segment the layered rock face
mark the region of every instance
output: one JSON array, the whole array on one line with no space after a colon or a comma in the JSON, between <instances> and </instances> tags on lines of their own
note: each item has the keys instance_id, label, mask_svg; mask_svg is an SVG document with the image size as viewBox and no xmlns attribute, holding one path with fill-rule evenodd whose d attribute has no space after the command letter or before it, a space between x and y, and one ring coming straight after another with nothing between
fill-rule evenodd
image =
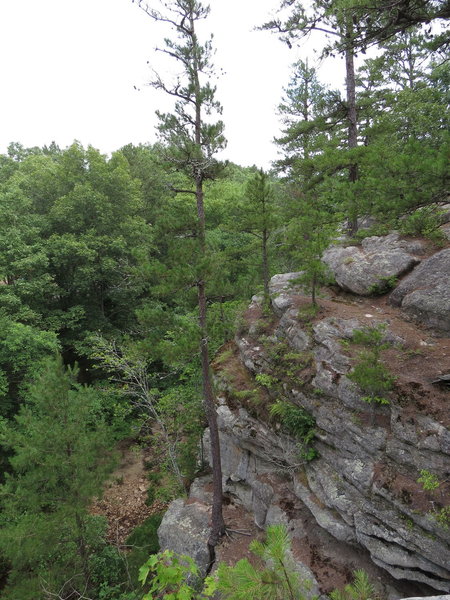
<instances>
[{"instance_id":1,"label":"layered rock face","mask_svg":"<svg viewBox=\"0 0 450 600\"><path fill-rule=\"evenodd\" d=\"M224 488L232 502L248 510L259 528L283 521L291 534L295 556L310 567L323 591L319 562L327 567L366 568L374 578L384 581L386 594L392 598L450 593L450 387L431 383L450 371L450 341L446 327L449 278L435 273L447 273L450 263L450 250L444 250L428 259L422 256L422 244L402 241L396 236L388 236L385 255L392 251L398 260L397 275L415 267L392 292L391 298L359 297L329 291L317 314L311 311L309 299L294 285L296 273L275 276L270 283L274 316L265 315L258 297L254 297L234 344L225 349L215 362ZM366 348L357 347L353 340L355 331L370 328L383 332L381 360L394 378L392 389L384 393L384 403L368 402L367 394L350 376ZM362 285L359 275L366 270L371 282L358 292L364 295L382 271L363 267L365 259L374 265L376 250L382 248L380 237L338 259L331 250L327 258L348 277L341 285L345 291ZM271 407L282 404L291 407L282 420ZM305 431L304 423L314 422L314 431ZM355 277L347 273L352 264L357 270ZM387 266L382 277L392 276L391 268ZM420 300L422 309L410 309ZM195 497L202 496L197 483Z\"/></svg>"},{"instance_id":2,"label":"layered rock face","mask_svg":"<svg viewBox=\"0 0 450 600\"><path fill-rule=\"evenodd\" d=\"M313 319L300 316L307 300L290 283L296 274L275 277L271 283L273 307L278 318L269 328L260 311L258 298L254 298L247 315L247 325L236 339L240 359L251 379L246 383L233 380L233 365L218 370L218 380L224 392L218 411L225 489L254 514L255 522L261 527L283 520L300 544L305 535L304 526L297 517L295 507L307 507L317 526L345 545L368 554L372 562L396 580L415 584L419 593L450 592L450 553L448 521L450 510L450 473L449 390L433 387L430 382L448 367L449 340L408 323L386 302L372 305L340 298L321 301L322 313ZM358 359L358 353L350 351L353 333L368 326L383 328L384 341L389 347L383 359L397 379L385 405L368 404L362 391L348 376ZM315 420L315 448L320 456L309 460L302 459L301 440L283 432L283 427L264 415L263 401L255 396L259 380L268 394L267 405L280 400L306 410ZM421 472L435 475L435 489L427 490L420 483Z\"/></svg>"}]
</instances>

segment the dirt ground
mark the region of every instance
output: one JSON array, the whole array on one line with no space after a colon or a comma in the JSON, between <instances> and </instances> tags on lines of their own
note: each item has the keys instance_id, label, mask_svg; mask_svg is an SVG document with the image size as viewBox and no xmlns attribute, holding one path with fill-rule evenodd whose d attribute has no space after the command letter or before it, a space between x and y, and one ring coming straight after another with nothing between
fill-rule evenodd
<instances>
[{"instance_id":1,"label":"dirt ground","mask_svg":"<svg viewBox=\"0 0 450 600\"><path fill-rule=\"evenodd\" d=\"M120 460L118 468L112 474L105 486L102 498L95 499L91 506L91 514L105 516L108 522L107 540L113 545L123 546L127 538L135 527L141 524L151 515L165 510L168 506L161 502L155 501L150 507L146 503L149 481L146 475L145 465L146 452L140 447L125 441L120 448Z\"/></svg>"}]
</instances>

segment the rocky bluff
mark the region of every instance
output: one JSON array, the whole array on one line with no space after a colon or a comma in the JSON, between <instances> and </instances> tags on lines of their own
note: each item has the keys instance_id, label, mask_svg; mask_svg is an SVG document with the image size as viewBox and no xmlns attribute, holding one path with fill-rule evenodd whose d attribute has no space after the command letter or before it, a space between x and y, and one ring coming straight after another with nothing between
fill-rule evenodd
<instances>
[{"instance_id":1,"label":"rocky bluff","mask_svg":"<svg viewBox=\"0 0 450 600\"><path fill-rule=\"evenodd\" d=\"M311 311L309 298L294 284L296 274L276 275L271 282L272 315L263 310L260 297L254 297L242 320L235 342L228 344L214 360L224 480L228 508L247 512L258 528L283 521L291 533L293 552L303 573L315 582L315 590L326 594L335 584L347 582L353 569L364 567L390 598L450 593L450 389L444 376L450 372L450 248L430 253L423 242L402 240L397 234L366 239L362 246L333 248L323 257L335 275L337 286L324 291L317 313ZM202 562L208 522L208 480L204 478L194 483L188 502L176 501L170 508L160 530L161 544L191 554ZM392 378L391 389L384 394L385 403L367 402L367 393L350 377L364 351L353 342L355 331L375 328L384 335L380 360Z\"/></svg>"}]
</instances>

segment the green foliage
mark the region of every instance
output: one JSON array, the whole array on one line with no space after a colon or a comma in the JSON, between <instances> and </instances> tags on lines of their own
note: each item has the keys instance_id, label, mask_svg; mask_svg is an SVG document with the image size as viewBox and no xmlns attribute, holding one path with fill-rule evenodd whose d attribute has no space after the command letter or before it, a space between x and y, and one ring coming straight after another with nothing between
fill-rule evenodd
<instances>
[{"instance_id":1,"label":"green foliage","mask_svg":"<svg viewBox=\"0 0 450 600\"><path fill-rule=\"evenodd\" d=\"M95 593L99 600L117 600L121 593L125 590L127 579L127 558L115 547L109 545L105 545L89 558L89 566L90 578L92 589L92 596Z\"/></svg>"},{"instance_id":2,"label":"green foliage","mask_svg":"<svg viewBox=\"0 0 450 600\"><path fill-rule=\"evenodd\" d=\"M296 198L295 200L297 215L293 217L287 227L284 245L290 254L297 268L300 272L298 277L293 283L301 285L310 295L313 306L315 306L317 290L320 285L328 284L332 281L329 269L321 259L324 252L336 235L337 227L337 217L314 199L305 199L300 201Z\"/></svg>"},{"instance_id":3,"label":"green foliage","mask_svg":"<svg viewBox=\"0 0 450 600\"><path fill-rule=\"evenodd\" d=\"M311 430L313 430L315 426L315 420L309 413L302 408L291 403L278 399L270 408L270 412L271 416L279 418L281 423L286 430L302 439L309 437Z\"/></svg>"},{"instance_id":4,"label":"green foliage","mask_svg":"<svg viewBox=\"0 0 450 600\"><path fill-rule=\"evenodd\" d=\"M444 233L438 229L442 223L440 212L436 206L426 206L416 210L411 214L402 219L400 225L400 230L404 235L421 236L428 238L438 244L443 242L445 238Z\"/></svg>"},{"instance_id":5,"label":"green foliage","mask_svg":"<svg viewBox=\"0 0 450 600\"><path fill-rule=\"evenodd\" d=\"M250 550L263 562L263 567L256 568L246 559L239 560L233 568L223 564L218 567L217 578L218 591L225 600L302 600L310 587L309 581L302 582L299 577L290 551L290 541L286 528L282 525L274 525L267 528L265 541L261 542L254 540L250 545Z\"/></svg>"},{"instance_id":6,"label":"green foliage","mask_svg":"<svg viewBox=\"0 0 450 600\"><path fill-rule=\"evenodd\" d=\"M51 330L59 330L66 344L82 337L85 330L109 329L129 324L130 307L135 306L142 292L142 282L135 276L136 255L152 248L152 231L141 215L143 205L138 185L131 177L126 159L119 153L115 153L109 160L91 147L86 150L74 143L70 148L51 157L33 155L26 157L0 191L0 204L3 208L0 220L0 279L8 282L0 287L0 306L16 319Z\"/></svg>"},{"instance_id":7,"label":"green foliage","mask_svg":"<svg viewBox=\"0 0 450 600\"><path fill-rule=\"evenodd\" d=\"M299 451L301 458L308 461L312 460L318 456L317 450L311 446L316 432L315 427L316 423L314 417L303 408L286 401L278 399L270 408L270 412L271 416L277 418L280 422L284 430L297 438L300 442L299 447Z\"/></svg>"},{"instance_id":8,"label":"green foliage","mask_svg":"<svg viewBox=\"0 0 450 600\"><path fill-rule=\"evenodd\" d=\"M245 196L237 206L234 212L234 228L257 237L260 247L260 261L261 281L263 287L266 306L269 300L269 280L270 276L269 253L269 240L279 221L275 199L274 188L267 173L260 169L248 181L245 190Z\"/></svg>"},{"instance_id":9,"label":"green foliage","mask_svg":"<svg viewBox=\"0 0 450 600\"><path fill-rule=\"evenodd\" d=\"M378 282L371 285L368 289L368 293L375 295L382 295L390 291L396 286L397 282L397 276L383 276L379 278Z\"/></svg>"},{"instance_id":10,"label":"green foliage","mask_svg":"<svg viewBox=\"0 0 450 600\"><path fill-rule=\"evenodd\" d=\"M395 379L389 372L381 360L381 352L391 345L384 341L385 331L385 326L381 326L355 330L352 338L352 342L366 347L366 349L358 353L358 361L353 370L348 376L366 395L361 398L368 403L389 404L389 400L385 396L392 389Z\"/></svg>"},{"instance_id":11,"label":"green foliage","mask_svg":"<svg viewBox=\"0 0 450 600\"><path fill-rule=\"evenodd\" d=\"M345 586L343 590L335 590L330 593L331 600L375 600L376 596L374 588L369 579L367 573L363 570L356 570L353 574L353 582Z\"/></svg>"},{"instance_id":12,"label":"green foliage","mask_svg":"<svg viewBox=\"0 0 450 600\"><path fill-rule=\"evenodd\" d=\"M260 373L255 376L255 378L256 382L261 385L269 389L273 388L275 386L279 383L279 380L275 377L269 374L265 373Z\"/></svg>"},{"instance_id":13,"label":"green foliage","mask_svg":"<svg viewBox=\"0 0 450 600\"><path fill-rule=\"evenodd\" d=\"M450 506L445 506L440 509L435 511L430 514L444 529L450 529Z\"/></svg>"},{"instance_id":14,"label":"green foliage","mask_svg":"<svg viewBox=\"0 0 450 600\"><path fill-rule=\"evenodd\" d=\"M183 490L184 477L192 477L195 467L195 452L202 429L202 407L199 399L197 374L195 368L191 370L189 364L169 388L159 390L156 386L159 382L159 377L151 374L149 365L145 359L141 346L131 343L120 348L116 344L99 337L92 337L91 357L97 360L100 366L109 372L123 403L131 405L139 420L150 429L150 435L146 439L163 458L159 465L162 470L168 470L175 476L178 491ZM169 488L174 492L172 484Z\"/></svg>"},{"instance_id":15,"label":"green foliage","mask_svg":"<svg viewBox=\"0 0 450 600\"><path fill-rule=\"evenodd\" d=\"M71 588L80 590L89 585L89 558L102 541L105 525L104 520L88 514L87 509L93 495L100 492L103 481L112 468L113 458L109 450L110 440L108 428L98 419L93 408L96 402L95 390L76 384L76 370L64 370L60 358L47 361L40 376L27 392L27 403L22 406L13 423L4 424L1 433L1 442L15 452L10 459L12 471L0 489L1 517L0 550L12 565L4 597L10 600L35 600L43 581L49 592L56 593L69 578Z\"/></svg>"},{"instance_id":16,"label":"green foliage","mask_svg":"<svg viewBox=\"0 0 450 600\"><path fill-rule=\"evenodd\" d=\"M33 377L38 375L46 358L55 354L59 348L58 338L53 332L41 330L35 327L14 321L4 315L0 315L0 398L3 394L0 415L9 416L17 410L17 405L21 398L26 384Z\"/></svg>"},{"instance_id":17,"label":"green foliage","mask_svg":"<svg viewBox=\"0 0 450 600\"><path fill-rule=\"evenodd\" d=\"M417 480L418 483L420 483L425 491L432 491L438 488L440 484L440 482L437 476L426 469L422 469L420 472L420 476Z\"/></svg>"},{"instance_id":18,"label":"green foliage","mask_svg":"<svg viewBox=\"0 0 450 600\"><path fill-rule=\"evenodd\" d=\"M194 578L198 579L199 575L198 567L190 557L183 555L178 557L173 551L165 550L164 552L152 555L140 569L139 575L139 579L144 586L148 581L148 592L143 596L142 600L153 600L155 597L164 600L191 600L199 597L194 587L187 582L187 578Z\"/></svg>"},{"instance_id":19,"label":"green foliage","mask_svg":"<svg viewBox=\"0 0 450 600\"><path fill-rule=\"evenodd\" d=\"M297 317L300 322L304 322L309 323L311 319L314 319L318 314L321 308L316 304L312 304L309 306L304 306L300 308L298 312Z\"/></svg>"},{"instance_id":20,"label":"green foliage","mask_svg":"<svg viewBox=\"0 0 450 600\"><path fill-rule=\"evenodd\" d=\"M310 582L300 580L290 549L290 541L286 528L282 525L274 525L267 528L265 541L261 542L255 540L250 543L250 551L263 562L263 567L256 567L246 559L241 560L231 567L221 563L214 576L207 577L200 592L198 568L190 558L184 555L178 556L170 550L151 556L141 568L139 577L142 584L149 586L149 590L142 600L151 600L156 597L165 600L198 600L211 597L217 592L223 600L303 600L310 587Z\"/></svg>"},{"instance_id":21,"label":"green foliage","mask_svg":"<svg viewBox=\"0 0 450 600\"><path fill-rule=\"evenodd\" d=\"M126 545L131 547L131 551L127 554L126 558L129 575L133 585L138 584L139 569L149 555L159 552L159 543L157 534L157 530L161 522L163 514L160 513L151 515L142 524L135 528L126 540Z\"/></svg>"}]
</instances>

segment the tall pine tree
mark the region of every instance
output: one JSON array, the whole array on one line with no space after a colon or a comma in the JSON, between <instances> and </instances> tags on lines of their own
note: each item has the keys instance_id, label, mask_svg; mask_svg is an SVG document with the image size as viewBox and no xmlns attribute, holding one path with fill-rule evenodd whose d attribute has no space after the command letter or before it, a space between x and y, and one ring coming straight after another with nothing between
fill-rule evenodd
<instances>
[{"instance_id":1,"label":"tall pine tree","mask_svg":"<svg viewBox=\"0 0 450 600\"><path fill-rule=\"evenodd\" d=\"M222 508L222 475L216 410L209 364L206 287L208 254L206 240L206 225L204 205L204 181L215 178L219 166L213 155L225 145L222 121L211 122L210 115L220 113L222 108L215 98L215 88L210 84L212 45L211 40L201 43L197 35L197 23L208 16L210 9L197 0L174 0L160 3L160 10L143 3L138 4L153 20L170 24L175 39L165 39L165 47L160 50L174 60L182 73L172 85L157 75L152 84L155 88L163 91L176 100L173 113L156 112L160 120L159 131L161 140L165 145L165 158L172 168L185 174L193 186L186 189L177 189L173 191L191 194L195 197L197 210L197 232L199 263L195 285L198 292L200 347L204 403L210 432L213 475L213 492L212 525L208 544L213 561L215 546L225 530Z\"/></svg>"}]
</instances>

